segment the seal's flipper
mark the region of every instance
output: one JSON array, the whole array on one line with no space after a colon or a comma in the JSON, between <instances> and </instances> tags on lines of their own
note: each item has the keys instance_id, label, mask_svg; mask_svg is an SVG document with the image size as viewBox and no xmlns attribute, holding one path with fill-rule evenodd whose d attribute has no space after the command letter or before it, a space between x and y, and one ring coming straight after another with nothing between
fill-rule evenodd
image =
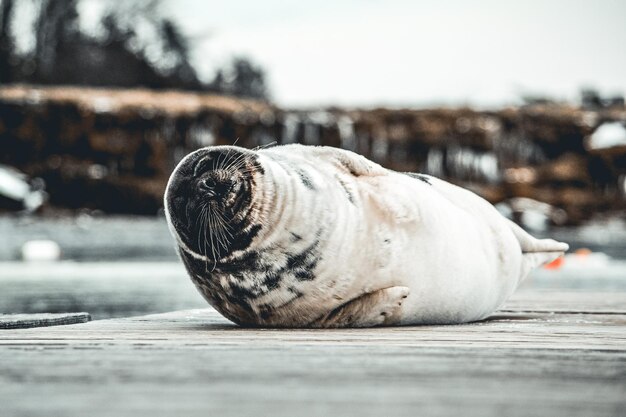
<instances>
[{"instance_id":1,"label":"seal's flipper","mask_svg":"<svg viewBox=\"0 0 626 417\"><path fill-rule=\"evenodd\" d=\"M317 320L310 324L311 327L324 328L357 327L368 327L398 325L400 322L400 310L403 302L407 297L410 291L409 287L399 286L382 289L374 292L365 294L339 307Z\"/></svg>"},{"instance_id":2,"label":"seal's flipper","mask_svg":"<svg viewBox=\"0 0 626 417\"><path fill-rule=\"evenodd\" d=\"M566 251L570 248L568 244L551 239L537 239L532 236L515 223L509 220L510 227L519 243L523 253L552 252L557 252L561 253Z\"/></svg>"},{"instance_id":3,"label":"seal's flipper","mask_svg":"<svg viewBox=\"0 0 626 417\"><path fill-rule=\"evenodd\" d=\"M546 264L562 256L569 248L568 244L551 239L537 239L532 236L515 223L509 220L510 227L518 241L522 250L523 256L523 261L520 279L521 281L529 274L531 270L541 265Z\"/></svg>"}]
</instances>

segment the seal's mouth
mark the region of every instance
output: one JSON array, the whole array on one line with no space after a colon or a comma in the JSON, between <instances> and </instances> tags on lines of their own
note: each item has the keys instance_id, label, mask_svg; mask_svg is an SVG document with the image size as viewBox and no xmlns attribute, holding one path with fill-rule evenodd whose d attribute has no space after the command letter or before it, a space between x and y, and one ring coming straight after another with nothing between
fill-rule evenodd
<instances>
[{"instance_id":1,"label":"seal's mouth","mask_svg":"<svg viewBox=\"0 0 626 417\"><path fill-rule=\"evenodd\" d=\"M237 244L239 231L246 228L246 214L251 204L253 191L256 155L252 152L241 148L231 147L207 147L194 152L183 159L171 176L166 191L165 204L170 224L178 238L188 250L214 260L220 259L230 253Z\"/></svg>"},{"instance_id":2,"label":"seal's mouth","mask_svg":"<svg viewBox=\"0 0 626 417\"><path fill-rule=\"evenodd\" d=\"M241 196L241 192L244 188L244 178L242 174L238 172L231 172L217 169L208 171L201 175L196 176L195 181L195 187L196 191L195 198L201 201L210 201L225 206L236 199Z\"/></svg>"}]
</instances>

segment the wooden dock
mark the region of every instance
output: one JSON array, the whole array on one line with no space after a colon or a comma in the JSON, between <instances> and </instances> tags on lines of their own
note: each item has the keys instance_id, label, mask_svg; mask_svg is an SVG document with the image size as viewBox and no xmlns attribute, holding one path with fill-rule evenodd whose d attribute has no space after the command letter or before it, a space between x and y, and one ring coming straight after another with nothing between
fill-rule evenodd
<instances>
[{"instance_id":1,"label":"wooden dock","mask_svg":"<svg viewBox=\"0 0 626 417\"><path fill-rule=\"evenodd\" d=\"M183 311L139 317L95 321L83 324L18 330L0 330L0 416L256 416L543 416L626 416L626 292L596 293L521 291L500 311L486 321L467 325L335 330L296 330L240 329L209 309Z\"/></svg>"}]
</instances>

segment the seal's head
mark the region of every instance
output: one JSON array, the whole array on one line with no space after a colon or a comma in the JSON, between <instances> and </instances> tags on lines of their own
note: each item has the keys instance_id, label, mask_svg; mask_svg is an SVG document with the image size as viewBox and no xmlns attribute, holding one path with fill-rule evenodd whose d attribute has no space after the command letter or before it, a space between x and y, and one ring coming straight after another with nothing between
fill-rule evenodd
<instances>
[{"instance_id":1,"label":"seal's head","mask_svg":"<svg viewBox=\"0 0 626 417\"><path fill-rule=\"evenodd\" d=\"M232 146L214 146L200 149L186 156L175 169L169 180L164 199L166 214L170 228L182 250L198 258L217 262L235 251L247 249L258 230L254 217L250 215L254 208L254 196L259 176L263 174L263 170L254 151Z\"/></svg>"}]
</instances>

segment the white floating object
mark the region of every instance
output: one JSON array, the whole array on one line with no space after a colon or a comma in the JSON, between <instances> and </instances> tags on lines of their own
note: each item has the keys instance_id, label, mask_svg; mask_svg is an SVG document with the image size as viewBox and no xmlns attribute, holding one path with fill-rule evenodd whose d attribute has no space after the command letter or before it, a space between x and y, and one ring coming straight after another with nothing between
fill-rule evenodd
<instances>
[{"instance_id":1,"label":"white floating object","mask_svg":"<svg viewBox=\"0 0 626 417\"><path fill-rule=\"evenodd\" d=\"M30 192L30 187L27 182L24 175L16 171L0 165L0 194L17 201L23 200Z\"/></svg>"},{"instance_id":2,"label":"white floating object","mask_svg":"<svg viewBox=\"0 0 626 417\"><path fill-rule=\"evenodd\" d=\"M604 149L619 146L626 146L626 128L621 122L605 122L594 131L590 137L588 144L589 149Z\"/></svg>"},{"instance_id":3,"label":"white floating object","mask_svg":"<svg viewBox=\"0 0 626 417\"><path fill-rule=\"evenodd\" d=\"M56 261L61 258L61 248L57 243L51 240L33 240L25 243L22 247L21 254L22 252L22 260L29 262L47 262Z\"/></svg>"},{"instance_id":4,"label":"white floating object","mask_svg":"<svg viewBox=\"0 0 626 417\"><path fill-rule=\"evenodd\" d=\"M33 189L29 183L26 175L12 168L6 166L0 165L0 195L1 195L17 202L21 202L26 211L32 212L39 208L45 201L47 195L41 190Z\"/></svg>"}]
</instances>

